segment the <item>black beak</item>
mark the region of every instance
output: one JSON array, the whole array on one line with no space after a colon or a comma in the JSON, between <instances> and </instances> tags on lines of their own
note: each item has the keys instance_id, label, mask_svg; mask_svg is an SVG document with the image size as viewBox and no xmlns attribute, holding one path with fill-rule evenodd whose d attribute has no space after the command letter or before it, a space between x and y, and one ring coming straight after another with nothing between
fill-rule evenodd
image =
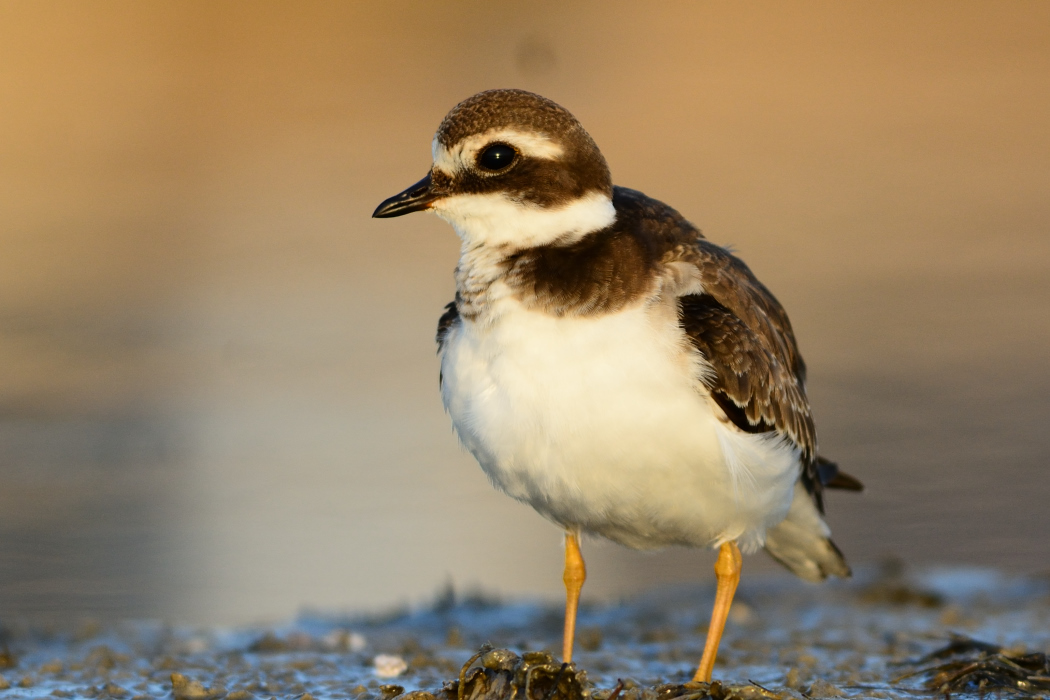
<instances>
[{"instance_id":1,"label":"black beak","mask_svg":"<svg viewBox=\"0 0 1050 700\"><path fill-rule=\"evenodd\" d=\"M442 195L433 191L431 187L431 176L429 174L420 181L398 194L383 201L372 214L372 218L390 218L429 209L434 201L438 200Z\"/></svg>"}]
</instances>

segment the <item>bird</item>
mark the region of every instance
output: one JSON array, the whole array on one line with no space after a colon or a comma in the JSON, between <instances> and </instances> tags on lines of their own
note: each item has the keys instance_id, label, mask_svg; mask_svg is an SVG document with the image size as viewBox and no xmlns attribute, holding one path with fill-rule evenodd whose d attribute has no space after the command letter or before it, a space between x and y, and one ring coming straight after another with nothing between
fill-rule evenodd
<instances>
[{"instance_id":1,"label":"bird","mask_svg":"<svg viewBox=\"0 0 1050 700\"><path fill-rule=\"evenodd\" d=\"M815 427L805 387L806 371L785 309L739 257L711 242L674 208L632 189L613 185L607 161L590 135L570 112L550 99L520 89L493 89L462 100L445 116L431 142L432 167L423 179L378 205L372 217L384 219L427 210L449 223L460 239L455 298L440 316L437 333L441 398L461 444L473 455L496 488L530 507L565 531L563 663L572 663L577 608L587 572L579 543L583 535L603 537L635 550L680 546L717 549L715 603L695 681L710 682L727 616L740 578L743 554L763 549L800 578L814 582L851 573L823 517L825 488L862 489L861 483L818 453Z\"/></svg>"}]
</instances>

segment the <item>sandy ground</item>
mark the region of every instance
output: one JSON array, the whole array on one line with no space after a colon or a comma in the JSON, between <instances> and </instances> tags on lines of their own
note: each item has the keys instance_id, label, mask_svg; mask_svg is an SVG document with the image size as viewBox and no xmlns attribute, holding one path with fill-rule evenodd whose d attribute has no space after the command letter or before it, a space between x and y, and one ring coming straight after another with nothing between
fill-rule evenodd
<instances>
[{"instance_id":1,"label":"sandy ground","mask_svg":"<svg viewBox=\"0 0 1050 700\"><path fill-rule=\"evenodd\" d=\"M516 685L499 677L525 679L528 667L539 667L532 679L546 679L552 690L525 689L524 696L607 699L614 694L630 700L682 697L908 697L923 693L923 675L897 680L918 667L911 664L960 635L1004 646L1009 654L1050 651L1050 580L1007 576L987 570L940 569L913 576L887 569L861 573L851 582L812 587L779 575L743 581L730 620L714 677L724 686L686 686L700 654L713 591L709 588L667 588L614 605L588 607L581 611L576 673L538 652L558 648L561 621L559 609L526 602L499 602L480 596L441 595L426 609L394 611L382 617L335 617L306 612L289 624L267 628L173 628L158 622L134 621L107 628L89 621L63 627L4 620L1 662L0 697L173 697L177 700L204 700L208 698L299 697L383 700L420 690L450 699L460 696L454 679L485 643L501 650L471 661L464 696L475 698L513 698ZM418 693L408 698L430 700Z\"/></svg>"}]
</instances>

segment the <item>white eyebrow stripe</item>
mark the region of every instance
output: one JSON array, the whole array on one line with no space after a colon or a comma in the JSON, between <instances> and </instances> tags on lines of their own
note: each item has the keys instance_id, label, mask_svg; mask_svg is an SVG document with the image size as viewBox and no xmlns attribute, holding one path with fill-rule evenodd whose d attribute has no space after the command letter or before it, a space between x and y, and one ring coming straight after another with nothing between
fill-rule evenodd
<instances>
[{"instance_id":1,"label":"white eyebrow stripe","mask_svg":"<svg viewBox=\"0 0 1050 700\"><path fill-rule=\"evenodd\" d=\"M561 146L542 134L524 132L510 128L494 128L480 134L476 134L461 140L450 149L441 144L436 136L432 143L432 151L434 167L450 175L457 171L471 166L478 151L492 142L500 142L509 144L527 157L551 160L559 158L565 151Z\"/></svg>"}]
</instances>

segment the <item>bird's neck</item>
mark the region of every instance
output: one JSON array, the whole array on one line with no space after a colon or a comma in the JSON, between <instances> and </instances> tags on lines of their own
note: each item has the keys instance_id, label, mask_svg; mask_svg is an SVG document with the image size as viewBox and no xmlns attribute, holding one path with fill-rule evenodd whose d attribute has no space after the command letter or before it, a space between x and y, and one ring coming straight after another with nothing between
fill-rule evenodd
<instances>
[{"instance_id":1,"label":"bird's neck","mask_svg":"<svg viewBox=\"0 0 1050 700\"><path fill-rule=\"evenodd\" d=\"M450 197L434 208L438 215L453 225L462 242L459 262L456 269L457 299L461 316L470 319L480 319L490 312L499 300L513 295L514 289L503 279L512 260L523 251L548 245L569 245L582 239L590 233L612 226L617 216L611 199L603 193L592 192L560 207L541 207L511 200L505 194L465 195Z\"/></svg>"}]
</instances>

